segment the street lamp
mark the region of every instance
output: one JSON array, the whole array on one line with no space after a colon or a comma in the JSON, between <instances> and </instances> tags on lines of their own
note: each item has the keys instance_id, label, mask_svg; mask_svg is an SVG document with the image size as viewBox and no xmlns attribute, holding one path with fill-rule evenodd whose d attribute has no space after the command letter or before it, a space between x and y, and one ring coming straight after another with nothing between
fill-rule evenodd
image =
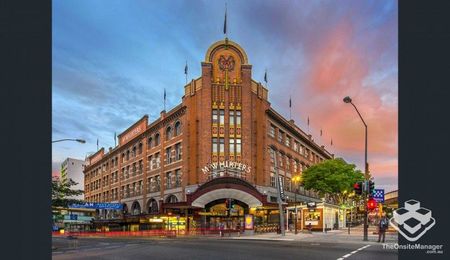
<instances>
[{"instance_id":1,"label":"street lamp","mask_svg":"<svg viewBox=\"0 0 450 260\"><path fill-rule=\"evenodd\" d=\"M295 234L298 234L297 223L298 219L297 204L297 194L299 190L298 185L299 184L301 180L301 176L299 175L295 176L291 179L294 181L296 189L294 192L294 196L295 210L294 227L295 225Z\"/></svg>"},{"instance_id":2,"label":"street lamp","mask_svg":"<svg viewBox=\"0 0 450 260\"><path fill-rule=\"evenodd\" d=\"M53 141L51 142L53 143L65 141L75 141L81 143L85 143L87 142L83 139L62 139Z\"/></svg>"},{"instance_id":3,"label":"street lamp","mask_svg":"<svg viewBox=\"0 0 450 260\"><path fill-rule=\"evenodd\" d=\"M352 99L348 96L347 96L342 100L346 103L350 103L355 109L363 123L365 128L365 162L364 160L365 166L365 170L364 177L365 175L366 185L369 178L368 168L367 159L367 125L364 120L357 108L352 102ZM367 190L364 195L364 202L365 206L364 217L364 235L363 239L364 241L368 241L368 222L367 218L368 218L367 197Z\"/></svg>"}]
</instances>

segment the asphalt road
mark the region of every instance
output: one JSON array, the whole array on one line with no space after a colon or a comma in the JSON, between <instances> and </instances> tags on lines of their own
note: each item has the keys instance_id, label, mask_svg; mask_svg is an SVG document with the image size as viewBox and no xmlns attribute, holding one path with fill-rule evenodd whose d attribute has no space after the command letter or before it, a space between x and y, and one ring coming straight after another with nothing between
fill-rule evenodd
<instances>
[{"instance_id":1,"label":"asphalt road","mask_svg":"<svg viewBox=\"0 0 450 260\"><path fill-rule=\"evenodd\" d=\"M367 246L362 244L340 242L332 243L323 243L300 241L276 241L230 240L217 238L151 239L88 238L79 238L75 240L69 240L65 238L53 238L53 244L56 248L52 254L52 259L150 259L212 259L216 260L225 259L237 260L242 259L333 259L381 259L386 260L398 258L398 251L383 249L381 244L371 244Z\"/></svg>"}]
</instances>

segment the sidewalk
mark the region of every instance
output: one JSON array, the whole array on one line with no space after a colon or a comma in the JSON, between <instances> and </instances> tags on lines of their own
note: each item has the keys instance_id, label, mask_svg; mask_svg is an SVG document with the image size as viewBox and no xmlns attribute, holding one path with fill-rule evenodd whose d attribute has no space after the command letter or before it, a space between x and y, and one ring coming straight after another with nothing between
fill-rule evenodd
<instances>
[{"instance_id":1,"label":"sidewalk","mask_svg":"<svg viewBox=\"0 0 450 260\"><path fill-rule=\"evenodd\" d=\"M363 233L357 230L353 231L349 234L347 229L343 230L332 230L325 233L321 232L306 233L300 232L297 234L292 233L294 232L287 231L284 237L279 234L273 233L257 234L249 236L243 235L239 237L224 237L225 239L258 240L281 241L296 241L334 243L344 242L347 243L358 243L364 244L377 243L378 235L370 233L369 231L368 238L369 241L363 241ZM388 234L387 232L385 240L386 243L393 243L398 242L398 238L397 234Z\"/></svg>"}]
</instances>

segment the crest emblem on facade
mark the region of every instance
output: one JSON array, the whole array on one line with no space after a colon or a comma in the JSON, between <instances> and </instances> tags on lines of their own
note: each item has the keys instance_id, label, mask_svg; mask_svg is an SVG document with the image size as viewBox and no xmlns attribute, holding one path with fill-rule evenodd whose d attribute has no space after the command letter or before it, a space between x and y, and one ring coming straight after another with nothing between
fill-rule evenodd
<instances>
[{"instance_id":1,"label":"crest emblem on facade","mask_svg":"<svg viewBox=\"0 0 450 260\"><path fill-rule=\"evenodd\" d=\"M235 63L234 58L232 56L228 56L226 59L223 55L221 55L218 61L219 66L220 70L225 71L223 70L232 71L234 69Z\"/></svg>"}]
</instances>

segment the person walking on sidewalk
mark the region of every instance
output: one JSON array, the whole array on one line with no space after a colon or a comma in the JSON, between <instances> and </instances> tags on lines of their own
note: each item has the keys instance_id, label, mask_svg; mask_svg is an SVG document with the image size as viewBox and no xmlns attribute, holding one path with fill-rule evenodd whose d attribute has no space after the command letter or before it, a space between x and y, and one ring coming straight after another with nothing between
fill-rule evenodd
<instances>
[{"instance_id":1,"label":"person walking on sidewalk","mask_svg":"<svg viewBox=\"0 0 450 260\"><path fill-rule=\"evenodd\" d=\"M383 213L383 214L379 222L378 227L378 231L379 237L378 236L378 241L379 243L382 237L383 244L385 241L385 235L387 228L388 230L389 221L387 217L386 218L386 213Z\"/></svg>"}]
</instances>

